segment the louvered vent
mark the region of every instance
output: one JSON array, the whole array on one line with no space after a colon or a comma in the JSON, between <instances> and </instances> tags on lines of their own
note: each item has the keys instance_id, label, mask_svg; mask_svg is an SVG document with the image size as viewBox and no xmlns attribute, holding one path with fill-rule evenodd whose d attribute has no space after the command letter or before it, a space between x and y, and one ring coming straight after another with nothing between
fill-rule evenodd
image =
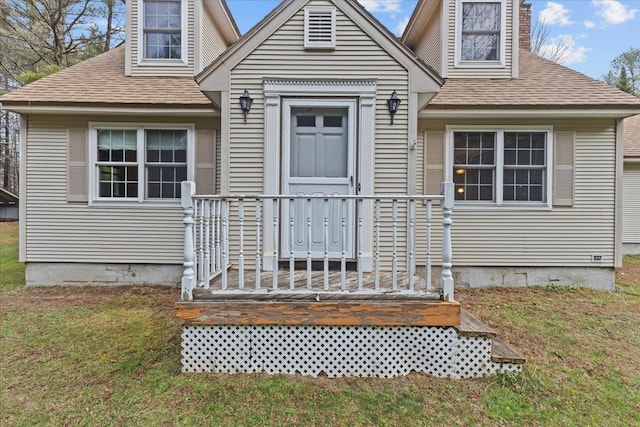
<instances>
[{"instance_id":1,"label":"louvered vent","mask_svg":"<svg viewBox=\"0 0 640 427\"><path fill-rule=\"evenodd\" d=\"M306 49L331 49L335 48L335 23L336 13L334 8L323 8L309 7L305 9L305 37L304 44Z\"/></svg>"}]
</instances>

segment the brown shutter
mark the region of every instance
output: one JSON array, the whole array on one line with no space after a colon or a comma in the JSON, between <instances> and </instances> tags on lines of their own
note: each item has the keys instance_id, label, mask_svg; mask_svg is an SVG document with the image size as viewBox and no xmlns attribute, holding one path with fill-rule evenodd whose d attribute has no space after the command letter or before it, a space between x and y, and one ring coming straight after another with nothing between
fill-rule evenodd
<instances>
[{"instance_id":1,"label":"brown shutter","mask_svg":"<svg viewBox=\"0 0 640 427\"><path fill-rule=\"evenodd\" d=\"M440 185L444 180L444 164L445 142L445 132L438 130L425 131L425 135L424 171L424 181L423 190L426 195L438 195L441 191Z\"/></svg>"},{"instance_id":2,"label":"brown shutter","mask_svg":"<svg viewBox=\"0 0 640 427\"><path fill-rule=\"evenodd\" d=\"M574 168L575 146L575 132L555 132L554 148L553 195L553 206L574 206L574 183L575 179Z\"/></svg>"},{"instance_id":3,"label":"brown shutter","mask_svg":"<svg viewBox=\"0 0 640 427\"><path fill-rule=\"evenodd\" d=\"M88 202L88 163L87 158L88 152L87 127L74 127L68 129L67 162L67 202Z\"/></svg>"},{"instance_id":4,"label":"brown shutter","mask_svg":"<svg viewBox=\"0 0 640 427\"><path fill-rule=\"evenodd\" d=\"M198 194L207 195L215 194L216 182L216 131L213 129L206 129L198 128L196 132L196 169L195 173L196 191Z\"/></svg>"}]
</instances>

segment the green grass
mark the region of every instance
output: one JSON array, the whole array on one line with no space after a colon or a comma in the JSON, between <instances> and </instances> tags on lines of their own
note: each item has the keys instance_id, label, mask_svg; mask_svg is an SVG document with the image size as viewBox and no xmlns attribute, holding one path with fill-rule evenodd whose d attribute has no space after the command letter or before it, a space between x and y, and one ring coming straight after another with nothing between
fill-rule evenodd
<instances>
[{"instance_id":1,"label":"green grass","mask_svg":"<svg viewBox=\"0 0 640 427\"><path fill-rule=\"evenodd\" d=\"M459 291L458 297L465 306L496 329L500 335L528 358L523 374L505 374L478 380L448 380L413 374L399 379L315 379L297 376L180 374L180 327L173 316L173 304L179 289L141 287L123 288L75 288L31 289L22 287L24 280L17 257L15 224L4 225L0 231L2 274L0 292L0 426L60 425L149 426L178 425L273 426L377 426L468 425L621 426L640 425L640 327L640 257L627 257L625 270L619 273L619 292L606 293L580 289L551 288Z\"/></svg>"}]
</instances>

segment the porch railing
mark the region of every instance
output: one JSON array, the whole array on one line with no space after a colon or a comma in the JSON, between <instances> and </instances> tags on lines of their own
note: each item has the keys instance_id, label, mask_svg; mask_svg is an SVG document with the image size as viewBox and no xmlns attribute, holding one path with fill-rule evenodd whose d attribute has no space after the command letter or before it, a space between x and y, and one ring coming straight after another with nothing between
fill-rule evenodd
<instances>
[{"instance_id":1,"label":"porch railing","mask_svg":"<svg viewBox=\"0 0 640 427\"><path fill-rule=\"evenodd\" d=\"M217 279L220 292L275 292L300 293L319 292L311 283L319 278L320 291L337 290L328 283L339 269L338 292L380 293L385 292L431 293L433 202L441 201L442 230L440 286L444 301L454 301L454 290L452 274L451 219L453 204L453 182L442 183L442 195L314 195L262 195L242 196L196 195L195 183L186 180L182 185L182 206L184 210L184 269L182 281L182 300L191 301L195 287L208 289L212 280ZM355 282L347 287L347 272L354 265L356 271ZM416 279L416 264L425 266L421 280ZM286 276L279 274L279 266L289 270ZM304 270L305 280L300 281L300 271L295 268ZM321 244L311 242L319 233ZM401 270L405 272L403 284L399 280ZM372 280L365 286L365 272ZM417 240L425 246L418 250ZM418 262L419 251L425 257ZM418 239L418 228L424 234ZM233 266L233 279L229 273Z\"/></svg>"}]
</instances>

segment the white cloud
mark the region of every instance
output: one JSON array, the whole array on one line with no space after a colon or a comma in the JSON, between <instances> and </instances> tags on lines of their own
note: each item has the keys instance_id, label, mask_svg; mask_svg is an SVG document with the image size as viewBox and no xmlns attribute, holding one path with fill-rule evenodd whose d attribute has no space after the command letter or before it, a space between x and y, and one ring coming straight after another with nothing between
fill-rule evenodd
<instances>
[{"instance_id":1,"label":"white cloud","mask_svg":"<svg viewBox=\"0 0 640 427\"><path fill-rule=\"evenodd\" d=\"M398 11L400 7L401 0L358 0L369 12L391 12Z\"/></svg>"},{"instance_id":2,"label":"white cloud","mask_svg":"<svg viewBox=\"0 0 640 427\"><path fill-rule=\"evenodd\" d=\"M572 22L570 18L568 9L562 4L553 2L549 1L551 2L547 2L547 7L539 13L539 21L544 24L549 25L559 25L563 26L570 25Z\"/></svg>"},{"instance_id":3,"label":"white cloud","mask_svg":"<svg viewBox=\"0 0 640 427\"><path fill-rule=\"evenodd\" d=\"M555 61L561 64L568 65L586 62L587 54L590 50L589 48L577 44L574 36L565 34L551 39L548 43L544 44L541 48L539 54L544 57Z\"/></svg>"},{"instance_id":4,"label":"white cloud","mask_svg":"<svg viewBox=\"0 0 640 427\"><path fill-rule=\"evenodd\" d=\"M585 20L584 23L585 28L590 29L592 29L596 27L596 23L592 21L588 20Z\"/></svg>"},{"instance_id":5,"label":"white cloud","mask_svg":"<svg viewBox=\"0 0 640 427\"><path fill-rule=\"evenodd\" d=\"M616 0L592 0L592 5L596 10L596 14L602 18L608 24L620 24L634 18L638 9L631 9Z\"/></svg>"},{"instance_id":6,"label":"white cloud","mask_svg":"<svg viewBox=\"0 0 640 427\"><path fill-rule=\"evenodd\" d=\"M398 23L395 29L395 34L399 36L403 34L406 27L409 21L410 17L403 17Z\"/></svg>"}]
</instances>

